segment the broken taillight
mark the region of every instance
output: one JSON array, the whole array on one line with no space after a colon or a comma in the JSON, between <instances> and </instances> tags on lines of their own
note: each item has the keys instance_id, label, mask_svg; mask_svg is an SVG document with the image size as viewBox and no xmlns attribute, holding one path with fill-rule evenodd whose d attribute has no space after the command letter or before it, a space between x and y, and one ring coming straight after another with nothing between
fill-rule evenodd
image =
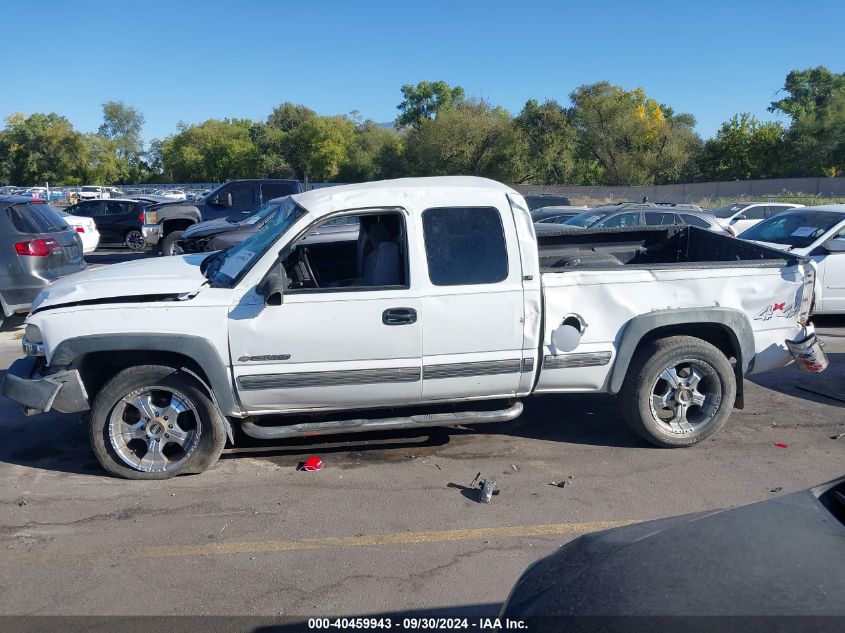
<instances>
[{"instance_id":1,"label":"broken taillight","mask_svg":"<svg viewBox=\"0 0 845 633\"><path fill-rule=\"evenodd\" d=\"M76 226L75 229L77 233L84 233L85 231L84 227L80 226Z\"/></svg>"}]
</instances>

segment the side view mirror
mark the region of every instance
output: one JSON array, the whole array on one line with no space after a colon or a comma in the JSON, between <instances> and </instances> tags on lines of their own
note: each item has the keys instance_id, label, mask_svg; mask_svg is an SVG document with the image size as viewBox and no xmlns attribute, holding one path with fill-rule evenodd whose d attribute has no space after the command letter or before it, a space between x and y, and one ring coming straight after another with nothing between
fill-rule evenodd
<instances>
[{"instance_id":1,"label":"side view mirror","mask_svg":"<svg viewBox=\"0 0 845 633\"><path fill-rule=\"evenodd\" d=\"M264 278L258 285L256 289L259 294L263 296L265 305L270 306L277 306L282 304L286 285L285 281L279 273L271 273Z\"/></svg>"},{"instance_id":2,"label":"side view mirror","mask_svg":"<svg viewBox=\"0 0 845 633\"><path fill-rule=\"evenodd\" d=\"M747 220L748 219L746 215L741 214L736 216L733 219L733 221L743 220Z\"/></svg>"},{"instance_id":3,"label":"side view mirror","mask_svg":"<svg viewBox=\"0 0 845 633\"><path fill-rule=\"evenodd\" d=\"M232 196L230 192L226 194L221 194L215 197L213 202L216 206L225 207L229 208L232 207Z\"/></svg>"},{"instance_id":4,"label":"side view mirror","mask_svg":"<svg viewBox=\"0 0 845 633\"><path fill-rule=\"evenodd\" d=\"M825 245L826 250L830 253L840 253L845 252L845 238L841 237L830 239Z\"/></svg>"}]
</instances>

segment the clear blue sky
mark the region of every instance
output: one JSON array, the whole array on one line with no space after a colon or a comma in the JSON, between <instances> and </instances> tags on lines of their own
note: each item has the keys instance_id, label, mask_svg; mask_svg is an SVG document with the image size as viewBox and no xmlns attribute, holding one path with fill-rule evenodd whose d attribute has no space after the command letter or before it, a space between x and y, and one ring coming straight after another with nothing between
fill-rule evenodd
<instances>
[{"instance_id":1,"label":"clear blue sky","mask_svg":"<svg viewBox=\"0 0 845 633\"><path fill-rule=\"evenodd\" d=\"M730 115L746 110L762 118L775 118L765 111L791 69L825 65L837 72L845 71L845 50L842 46L845 5L842 1L680 1L520 2L437 0L425 2L219 1L75 2L7 0L1 5L4 44L0 62L0 114L58 111L84 132L98 129L103 101L116 99L139 108L146 117L145 140L171 134L180 120L193 123L216 117L265 118L275 105L287 101L306 104L322 114L359 113L380 122L394 120L402 83L441 79L464 86L466 92L517 112L528 98L555 99L567 105L569 92L581 84L606 80L631 88L641 85L651 97L697 117L699 133L709 138Z\"/></svg>"}]
</instances>

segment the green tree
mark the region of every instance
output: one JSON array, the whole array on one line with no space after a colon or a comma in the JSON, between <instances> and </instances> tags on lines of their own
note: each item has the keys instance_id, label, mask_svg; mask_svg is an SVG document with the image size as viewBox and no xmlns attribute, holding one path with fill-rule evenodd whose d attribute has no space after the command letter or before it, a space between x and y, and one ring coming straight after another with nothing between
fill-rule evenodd
<instances>
[{"instance_id":1,"label":"green tree","mask_svg":"<svg viewBox=\"0 0 845 633\"><path fill-rule=\"evenodd\" d=\"M469 100L458 106L441 111L435 119L423 119L417 128L410 131L405 140L405 156L410 174L420 176L443 175L477 175L513 183L524 182L527 172L526 162L527 144L507 110L493 107L481 101Z\"/></svg>"},{"instance_id":2,"label":"green tree","mask_svg":"<svg viewBox=\"0 0 845 633\"><path fill-rule=\"evenodd\" d=\"M459 86L452 87L446 81L438 81L434 82L422 81L415 85L409 84L403 85L401 89L404 99L397 107L400 113L396 120L397 126L402 127L407 126L418 127L423 121L434 118L441 112L461 105L464 101L464 89Z\"/></svg>"},{"instance_id":3,"label":"green tree","mask_svg":"<svg viewBox=\"0 0 845 633\"><path fill-rule=\"evenodd\" d=\"M178 182L220 182L233 178L245 178L256 177L260 170L260 160L259 151L252 138L251 130L253 122L242 119L210 119L201 124L194 125L179 124L177 133L164 140L161 152L165 177Z\"/></svg>"},{"instance_id":4,"label":"green tree","mask_svg":"<svg viewBox=\"0 0 845 633\"><path fill-rule=\"evenodd\" d=\"M55 113L46 114L36 113L27 117L22 114L14 114L6 118L6 128L0 132L0 172L5 181L21 185L32 185L46 181L53 183L74 184L78 182L86 167L86 149L83 135L75 130L66 118Z\"/></svg>"},{"instance_id":5,"label":"green tree","mask_svg":"<svg viewBox=\"0 0 845 633\"><path fill-rule=\"evenodd\" d=\"M99 135L113 143L117 157L125 160L130 163L135 163L139 162L143 153L143 143L141 139L141 132L144 121L142 113L133 107L125 105L122 101L108 101L102 105L103 111L103 122L98 131Z\"/></svg>"},{"instance_id":6,"label":"green tree","mask_svg":"<svg viewBox=\"0 0 845 633\"><path fill-rule=\"evenodd\" d=\"M298 178L317 182L336 180L342 166L347 162L350 148L354 137L356 128L353 122L342 116L325 117L314 116L307 119L294 130L290 132L287 139L289 156L289 161Z\"/></svg>"},{"instance_id":7,"label":"green tree","mask_svg":"<svg viewBox=\"0 0 845 633\"><path fill-rule=\"evenodd\" d=\"M714 138L705 143L702 161L702 178L708 180L741 180L771 178L779 176L782 170L785 130L779 122L761 122L749 113L741 113L724 122Z\"/></svg>"},{"instance_id":8,"label":"green tree","mask_svg":"<svg viewBox=\"0 0 845 633\"><path fill-rule=\"evenodd\" d=\"M338 182L362 182L397 177L404 174L404 165L402 159L403 146L400 135L394 130L382 127L369 120L358 125L347 152L347 160L340 168L337 177Z\"/></svg>"},{"instance_id":9,"label":"green tree","mask_svg":"<svg viewBox=\"0 0 845 633\"><path fill-rule=\"evenodd\" d=\"M700 140L693 130L694 118L687 114L677 114L670 108L648 97L641 88L627 91L606 81L579 87L570 96L573 105L569 113L578 133L578 153L584 173L589 175L590 182L597 184L620 185L648 185L679 181L688 171L700 148Z\"/></svg>"},{"instance_id":10,"label":"green tree","mask_svg":"<svg viewBox=\"0 0 845 633\"><path fill-rule=\"evenodd\" d=\"M785 135L786 157L784 174L800 176L815 175L837 176L845 173L845 73L836 75L823 66L810 69L791 71L786 78L784 89L786 96L770 105L769 110L775 112L783 112L791 118L791 123Z\"/></svg>"},{"instance_id":11,"label":"green tree","mask_svg":"<svg viewBox=\"0 0 845 633\"><path fill-rule=\"evenodd\" d=\"M527 145L527 163L528 167L527 180L534 183L551 184L571 184L576 171L575 151L576 143L576 130L570 121L567 111L555 101L547 101L542 104L531 98L525 105L515 121L518 128L524 135Z\"/></svg>"}]
</instances>

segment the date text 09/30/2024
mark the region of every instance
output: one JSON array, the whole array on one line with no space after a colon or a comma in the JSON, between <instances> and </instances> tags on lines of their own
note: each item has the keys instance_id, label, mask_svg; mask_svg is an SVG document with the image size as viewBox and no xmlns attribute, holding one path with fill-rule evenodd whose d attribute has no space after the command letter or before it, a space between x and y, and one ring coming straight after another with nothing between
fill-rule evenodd
<instances>
[{"instance_id":1,"label":"date text 09/30/2024","mask_svg":"<svg viewBox=\"0 0 845 633\"><path fill-rule=\"evenodd\" d=\"M367 629L384 630L474 630L519 630L527 628L527 624L521 620L493 618L483 618L473 619L467 618L409 617L395 620L387 617L368 618L364 617L355 617L351 618L312 618L308 620L308 629L313 630L363 630Z\"/></svg>"}]
</instances>

